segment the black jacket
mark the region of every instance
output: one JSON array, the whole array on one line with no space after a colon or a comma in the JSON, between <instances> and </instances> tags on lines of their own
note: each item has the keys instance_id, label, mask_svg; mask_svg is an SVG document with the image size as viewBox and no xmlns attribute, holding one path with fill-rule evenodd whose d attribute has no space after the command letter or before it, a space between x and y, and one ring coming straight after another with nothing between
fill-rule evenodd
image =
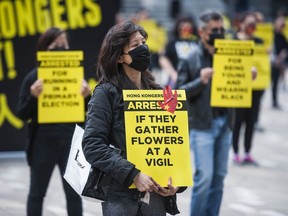
<instances>
[{"instance_id":1,"label":"black jacket","mask_svg":"<svg viewBox=\"0 0 288 216\"><path fill-rule=\"evenodd\" d=\"M126 151L125 129L124 120L124 105L122 93L118 89L109 83L98 85L95 89L88 106L87 119L85 123L85 130L82 143L83 145L83 151L87 160L92 166L97 168L112 177L108 194L116 196L123 196L137 199L140 194L137 189L127 189L133 182L134 177L140 172L132 163L127 160ZM121 149L121 156L108 147L110 143L116 148Z\"/></svg>"},{"instance_id":2,"label":"black jacket","mask_svg":"<svg viewBox=\"0 0 288 216\"><path fill-rule=\"evenodd\" d=\"M111 182L109 182L108 197L114 199L118 199L124 197L131 199L138 199L144 194L135 189L129 189L129 187L133 182L134 177L140 172L132 163L127 160L126 149L126 144L124 114L124 104L122 92L110 83L99 84L95 89L88 106L87 119L85 125L85 130L82 143L83 147L83 151L87 161L93 166L104 172L111 177ZM164 198L167 212L174 215L179 213L176 202L176 194ZM107 146L110 144L122 151L120 155ZM181 187L178 191L179 194L184 191L187 187Z\"/></svg>"},{"instance_id":3,"label":"black jacket","mask_svg":"<svg viewBox=\"0 0 288 216\"><path fill-rule=\"evenodd\" d=\"M17 109L17 116L24 121L27 122L28 128L27 138L26 143L26 153L28 164L31 165L31 153L35 136L46 139L62 139L71 140L72 138L75 127L75 123L66 123L44 124L38 124L38 99L32 96L30 92L30 88L33 83L37 80L37 68L35 68L26 75L22 83L20 88ZM90 97L86 97L85 100L85 104L87 104Z\"/></svg>"},{"instance_id":4,"label":"black jacket","mask_svg":"<svg viewBox=\"0 0 288 216\"><path fill-rule=\"evenodd\" d=\"M176 85L176 89L184 89L186 92L188 108L189 118L189 127L194 129L198 129L202 130L211 128L213 117L213 109L210 105L211 79L208 84L203 84L200 77L200 72L202 68L208 67L212 67L212 58L208 51L204 48L201 42L198 47L194 49L187 59L180 62L178 66L178 77ZM228 117L228 123L231 129L232 128L233 122L233 109L226 109Z\"/></svg>"}]
</instances>

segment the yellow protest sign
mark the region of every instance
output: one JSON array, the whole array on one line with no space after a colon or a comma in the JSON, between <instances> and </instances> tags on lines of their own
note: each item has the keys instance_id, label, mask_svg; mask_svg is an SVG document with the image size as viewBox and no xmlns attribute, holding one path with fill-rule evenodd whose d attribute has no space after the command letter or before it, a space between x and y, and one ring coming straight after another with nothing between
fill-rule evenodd
<instances>
[{"instance_id":1,"label":"yellow protest sign","mask_svg":"<svg viewBox=\"0 0 288 216\"><path fill-rule=\"evenodd\" d=\"M53 123L76 122L84 122L84 99L80 92L82 82L84 75L82 63L83 59L83 51L50 51L48 52L38 52L37 55L38 65L39 63L38 72L38 79L42 79L43 83L43 90L38 99L38 123Z\"/></svg>"},{"instance_id":2,"label":"yellow protest sign","mask_svg":"<svg viewBox=\"0 0 288 216\"><path fill-rule=\"evenodd\" d=\"M213 57L213 66L214 72L212 81L211 92L211 106L216 107L251 107L252 101L252 79L251 66L252 68L254 41L225 40L221 40L217 39L215 42L215 53Z\"/></svg>"},{"instance_id":3,"label":"yellow protest sign","mask_svg":"<svg viewBox=\"0 0 288 216\"><path fill-rule=\"evenodd\" d=\"M174 113L164 110L159 106L158 101L162 102L164 99L162 90L123 90L125 117L126 145L127 159L134 164L144 173L150 176L154 179L162 186L167 186L168 178L172 176L173 186L192 186L192 174L190 156L188 121L188 117L186 103L186 95L184 90L177 90L177 98L178 102L175 103L175 109ZM171 107L168 102L164 107L169 110Z\"/></svg>"},{"instance_id":4,"label":"yellow protest sign","mask_svg":"<svg viewBox=\"0 0 288 216\"><path fill-rule=\"evenodd\" d=\"M264 44L265 47L269 49L273 48L272 47L273 41L273 27L272 23L257 23L255 33L254 31L254 36L257 37L258 37L263 40Z\"/></svg>"},{"instance_id":5,"label":"yellow protest sign","mask_svg":"<svg viewBox=\"0 0 288 216\"><path fill-rule=\"evenodd\" d=\"M255 45L254 50L253 61L253 65L256 67L257 71L257 75L256 79L252 81L252 89L258 90L262 90L267 88L268 86L269 88L271 77L271 72L270 57L268 53L267 52L267 48L262 45Z\"/></svg>"},{"instance_id":6,"label":"yellow protest sign","mask_svg":"<svg viewBox=\"0 0 288 216\"><path fill-rule=\"evenodd\" d=\"M143 27L148 34L149 36L146 42L148 46L150 51L154 53L157 53L163 49L167 41L167 34L165 28L160 26L155 20L151 19L147 19L137 22L138 25Z\"/></svg>"}]
</instances>

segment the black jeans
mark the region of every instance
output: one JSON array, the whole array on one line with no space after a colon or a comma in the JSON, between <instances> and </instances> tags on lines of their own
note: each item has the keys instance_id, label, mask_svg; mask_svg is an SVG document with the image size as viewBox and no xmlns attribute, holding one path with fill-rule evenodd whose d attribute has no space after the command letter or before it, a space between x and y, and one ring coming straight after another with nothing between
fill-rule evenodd
<instances>
[{"instance_id":1,"label":"black jeans","mask_svg":"<svg viewBox=\"0 0 288 216\"><path fill-rule=\"evenodd\" d=\"M53 139L49 140L45 139L40 139L36 138L33 144L31 155L30 180L30 187L27 206L27 216L41 216L42 214L43 200L45 196L49 183L52 174L54 169L55 165L58 165L60 170L67 203L67 210L69 216L82 216L82 202L81 198L72 188L66 181L63 177L65 170L70 148L71 139Z\"/></svg>"},{"instance_id":2,"label":"black jeans","mask_svg":"<svg viewBox=\"0 0 288 216\"><path fill-rule=\"evenodd\" d=\"M239 151L239 139L241 127L244 122L245 124L244 145L244 147L245 153L249 153L251 149L252 145L252 141L254 129L254 125L257 120L258 120L258 116L260 108L260 104L262 96L264 92L265 91L254 91L256 90L252 91L252 107L250 108L236 108L235 115L235 121L233 131L233 149L234 153L238 153Z\"/></svg>"}]
</instances>

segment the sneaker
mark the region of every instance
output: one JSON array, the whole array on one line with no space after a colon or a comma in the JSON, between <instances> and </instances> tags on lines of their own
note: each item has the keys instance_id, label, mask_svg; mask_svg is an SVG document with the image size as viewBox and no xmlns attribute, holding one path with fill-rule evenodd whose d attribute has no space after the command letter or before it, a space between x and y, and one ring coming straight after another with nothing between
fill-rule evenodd
<instances>
[{"instance_id":1,"label":"sneaker","mask_svg":"<svg viewBox=\"0 0 288 216\"><path fill-rule=\"evenodd\" d=\"M253 165L259 166L258 165L258 163L250 156L252 155L247 154L244 158L242 162L242 164Z\"/></svg>"},{"instance_id":2,"label":"sneaker","mask_svg":"<svg viewBox=\"0 0 288 216\"><path fill-rule=\"evenodd\" d=\"M238 154L235 154L233 160L233 161L235 164L239 164L240 165L241 164L241 160Z\"/></svg>"}]
</instances>

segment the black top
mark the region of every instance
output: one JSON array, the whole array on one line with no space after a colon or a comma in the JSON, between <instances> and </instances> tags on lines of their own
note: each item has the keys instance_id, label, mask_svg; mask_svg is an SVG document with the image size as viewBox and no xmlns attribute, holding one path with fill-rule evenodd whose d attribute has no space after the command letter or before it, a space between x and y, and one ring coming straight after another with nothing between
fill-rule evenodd
<instances>
[{"instance_id":1,"label":"black top","mask_svg":"<svg viewBox=\"0 0 288 216\"><path fill-rule=\"evenodd\" d=\"M282 33L276 32L274 32L274 40L276 52L277 55L283 50L285 49L288 50L288 44L285 37Z\"/></svg>"},{"instance_id":2,"label":"black top","mask_svg":"<svg viewBox=\"0 0 288 216\"><path fill-rule=\"evenodd\" d=\"M26 76L23 81L20 88L18 104L17 109L17 114L19 118L28 123L28 130L27 143L26 149L28 162L30 165L30 158L31 150L35 136L38 139L72 139L73 134L75 127L75 123L60 123L42 124L38 124L38 99L32 96L30 92L30 88L33 83L37 80L37 70L36 68L29 72ZM90 97L87 97L85 100L85 107L90 99ZM83 125L83 121L77 124Z\"/></svg>"},{"instance_id":3,"label":"black top","mask_svg":"<svg viewBox=\"0 0 288 216\"><path fill-rule=\"evenodd\" d=\"M176 40L169 42L166 46L165 53L164 55L170 60L174 68L176 69L178 64L179 60L187 58L191 52L191 50L197 46L197 45L194 41L184 40Z\"/></svg>"}]
</instances>

